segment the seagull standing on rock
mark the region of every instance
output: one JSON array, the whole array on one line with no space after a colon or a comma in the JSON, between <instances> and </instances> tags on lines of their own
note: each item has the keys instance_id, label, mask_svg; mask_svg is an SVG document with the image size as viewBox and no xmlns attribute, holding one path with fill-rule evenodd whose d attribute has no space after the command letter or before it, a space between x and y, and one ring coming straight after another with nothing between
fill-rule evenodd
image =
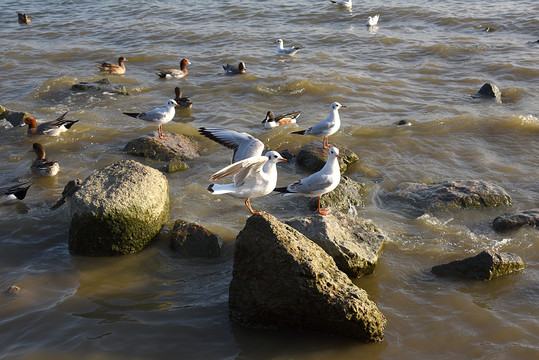
<instances>
[{"instance_id":1,"label":"seagull standing on rock","mask_svg":"<svg viewBox=\"0 0 539 360\"><path fill-rule=\"evenodd\" d=\"M147 112L139 113L134 113L124 112L124 114L135 118L144 120L150 122L159 124L158 133L160 139L165 139L162 130L162 125L168 123L174 118L175 114L175 107L178 105L175 100L169 99L165 107L160 108L156 108Z\"/></svg>"},{"instance_id":2,"label":"seagull standing on rock","mask_svg":"<svg viewBox=\"0 0 539 360\"><path fill-rule=\"evenodd\" d=\"M305 130L293 132L291 134L309 135L318 136L324 136L323 145L323 149L329 149L328 137L338 131L341 125L340 118L338 111L341 107L346 108L347 107L337 102L333 102L330 106L330 113L328 117L315 125Z\"/></svg>"}]
</instances>

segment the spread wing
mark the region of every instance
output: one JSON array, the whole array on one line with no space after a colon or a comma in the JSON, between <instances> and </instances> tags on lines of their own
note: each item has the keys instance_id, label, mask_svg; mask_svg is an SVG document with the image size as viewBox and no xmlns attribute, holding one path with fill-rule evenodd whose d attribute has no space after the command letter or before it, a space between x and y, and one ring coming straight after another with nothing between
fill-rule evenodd
<instances>
[{"instance_id":1,"label":"spread wing","mask_svg":"<svg viewBox=\"0 0 539 360\"><path fill-rule=\"evenodd\" d=\"M234 163L226 167L215 173L210 177L210 181L218 180L225 177L235 175L234 183L239 184L244 183L246 179L259 173L264 165L269 159L265 156L255 156Z\"/></svg>"},{"instance_id":2,"label":"spread wing","mask_svg":"<svg viewBox=\"0 0 539 360\"><path fill-rule=\"evenodd\" d=\"M245 132L241 133L231 130L216 128L209 128L201 127L199 129L199 133L220 144L234 150L233 161L234 162L240 161L255 156L261 156L264 149L264 145L261 141L246 133Z\"/></svg>"}]
</instances>

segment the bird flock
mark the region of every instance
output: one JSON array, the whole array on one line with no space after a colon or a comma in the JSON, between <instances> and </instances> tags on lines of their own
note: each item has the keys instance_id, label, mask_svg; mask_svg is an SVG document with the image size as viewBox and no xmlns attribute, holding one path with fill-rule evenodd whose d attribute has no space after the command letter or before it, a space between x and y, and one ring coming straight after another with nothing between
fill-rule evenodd
<instances>
[{"instance_id":1,"label":"bird flock","mask_svg":"<svg viewBox=\"0 0 539 360\"><path fill-rule=\"evenodd\" d=\"M259 197L275 192L285 195L299 195L318 198L318 214L327 215L327 209L320 208L320 197L334 190L340 182L339 149L329 144L328 137L337 132L341 125L339 109L347 107L335 101L330 106L329 115L323 120L303 130L290 132L297 135L309 135L323 138L323 149L328 150L327 161L321 170L284 187L277 187L277 163L288 161L275 151L269 151L262 155L266 145L249 134L220 128L206 127L199 127L200 134L234 151L231 164L211 175L210 182L232 176L232 182L225 184L211 183L206 190L215 195L227 194L243 199L251 214L261 213L251 208L250 199ZM165 106L142 112L122 112L127 116L158 124L158 139L166 139L162 126L174 119L176 107L187 109L192 107L192 101L187 97L183 97L181 88L175 87L175 98L168 99ZM78 120L66 120L67 111L55 120L38 124L35 118L28 116L24 121L24 125L28 125L27 135L57 136L71 128ZM31 167L33 173L43 176L55 176L60 170L59 162L46 158L45 148L39 143L34 143L32 150L37 155ZM268 111L262 123L265 128L272 128L286 124L294 124L302 112L296 111L275 115L272 111ZM24 199L32 183L24 183L1 190L2 196L0 203L10 203ZM158 69L157 76L164 79L181 79L188 75L187 65L192 63L186 58L181 58L179 69L172 68ZM127 58L120 55L117 64L103 61L96 64L100 72L108 74L125 75ZM274 41L276 45L275 56L294 56L303 46L284 47L284 40L279 38ZM236 65L227 64L222 66L226 75L239 75L248 72L245 63L241 61ZM329 0L337 6L352 9L352 0L335 1ZM18 12L18 20L20 24L30 24L30 15ZM378 14L366 19L366 26L377 26L380 15Z\"/></svg>"}]
</instances>

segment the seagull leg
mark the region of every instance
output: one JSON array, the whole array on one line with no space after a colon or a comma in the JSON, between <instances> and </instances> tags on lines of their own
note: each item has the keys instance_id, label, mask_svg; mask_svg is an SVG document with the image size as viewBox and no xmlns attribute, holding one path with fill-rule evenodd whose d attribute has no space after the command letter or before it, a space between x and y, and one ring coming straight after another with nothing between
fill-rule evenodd
<instances>
[{"instance_id":1,"label":"seagull leg","mask_svg":"<svg viewBox=\"0 0 539 360\"><path fill-rule=\"evenodd\" d=\"M158 130L158 134L160 139L164 139L167 137L163 134L162 129L162 124L160 124Z\"/></svg>"},{"instance_id":2,"label":"seagull leg","mask_svg":"<svg viewBox=\"0 0 539 360\"><path fill-rule=\"evenodd\" d=\"M245 204L248 208L251 214L261 214L261 211L253 210L251 207L250 202L248 197L245 201Z\"/></svg>"},{"instance_id":3,"label":"seagull leg","mask_svg":"<svg viewBox=\"0 0 539 360\"><path fill-rule=\"evenodd\" d=\"M325 149L329 149L332 147L328 146L331 144L329 144L327 136L325 136L323 142L323 148Z\"/></svg>"},{"instance_id":4,"label":"seagull leg","mask_svg":"<svg viewBox=\"0 0 539 360\"><path fill-rule=\"evenodd\" d=\"M321 197L318 197L318 213L322 215L326 215L328 214L328 210L326 208L322 208L321 210L320 205L320 201Z\"/></svg>"}]
</instances>

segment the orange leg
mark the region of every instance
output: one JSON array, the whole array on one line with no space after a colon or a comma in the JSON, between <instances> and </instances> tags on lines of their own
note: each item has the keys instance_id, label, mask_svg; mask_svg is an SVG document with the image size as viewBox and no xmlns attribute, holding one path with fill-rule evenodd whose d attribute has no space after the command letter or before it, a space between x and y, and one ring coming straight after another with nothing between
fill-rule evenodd
<instances>
[{"instance_id":1,"label":"orange leg","mask_svg":"<svg viewBox=\"0 0 539 360\"><path fill-rule=\"evenodd\" d=\"M162 124L160 124L158 130L158 134L160 139L165 139L166 137L163 133L162 128Z\"/></svg>"},{"instance_id":2,"label":"orange leg","mask_svg":"<svg viewBox=\"0 0 539 360\"><path fill-rule=\"evenodd\" d=\"M245 201L245 204L248 208L251 214L260 214L261 212L262 211L254 210L253 210L250 204L249 198L248 197Z\"/></svg>"},{"instance_id":3,"label":"orange leg","mask_svg":"<svg viewBox=\"0 0 539 360\"><path fill-rule=\"evenodd\" d=\"M325 138L324 136L323 144L323 148L325 149L329 149L332 147L328 146L331 144L329 144L327 136Z\"/></svg>"},{"instance_id":4,"label":"orange leg","mask_svg":"<svg viewBox=\"0 0 539 360\"><path fill-rule=\"evenodd\" d=\"M321 210L320 205L320 198L322 197L318 197L318 213L322 215L326 215L328 214L328 210L326 208L322 208Z\"/></svg>"}]
</instances>

